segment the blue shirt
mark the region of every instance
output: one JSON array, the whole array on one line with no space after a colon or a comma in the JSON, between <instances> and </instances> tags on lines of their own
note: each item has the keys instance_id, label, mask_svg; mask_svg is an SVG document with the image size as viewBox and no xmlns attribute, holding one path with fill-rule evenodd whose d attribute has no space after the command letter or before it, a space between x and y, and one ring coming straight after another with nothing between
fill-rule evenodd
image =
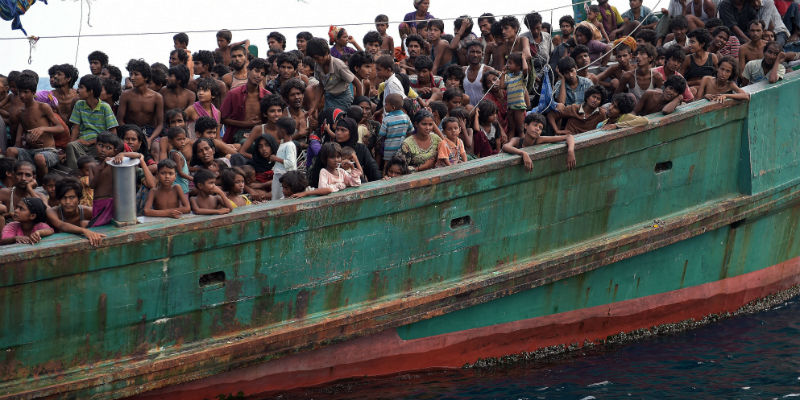
<instances>
[{"instance_id":1,"label":"blue shirt","mask_svg":"<svg viewBox=\"0 0 800 400\"><path fill-rule=\"evenodd\" d=\"M584 102L584 95L586 90L593 85L592 81L589 79L584 77L578 76L578 86L574 89L570 88L568 84L566 87L566 97L564 105L581 104ZM558 80L553 88L553 98L558 100L558 93L561 86L561 80Z\"/></svg>"}]
</instances>

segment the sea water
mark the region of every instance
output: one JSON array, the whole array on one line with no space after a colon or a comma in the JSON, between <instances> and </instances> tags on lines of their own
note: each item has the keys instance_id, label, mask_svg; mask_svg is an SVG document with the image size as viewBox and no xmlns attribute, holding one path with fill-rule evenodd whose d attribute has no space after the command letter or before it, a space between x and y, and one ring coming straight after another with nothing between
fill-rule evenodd
<instances>
[{"instance_id":1,"label":"sea water","mask_svg":"<svg viewBox=\"0 0 800 400\"><path fill-rule=\"evenodd\" d=\"M741 315L682 332L623 344L574 352L557 360L510 364L499 368L415 372L385 377L349 380L318 387L276 394L268 398L289 399L311 398L320 399L572 399L580 400L632 398L661 399L713 398L760 399L800 398L800 298L794 297L755 314Z\"/></svg>"}]
</instances>

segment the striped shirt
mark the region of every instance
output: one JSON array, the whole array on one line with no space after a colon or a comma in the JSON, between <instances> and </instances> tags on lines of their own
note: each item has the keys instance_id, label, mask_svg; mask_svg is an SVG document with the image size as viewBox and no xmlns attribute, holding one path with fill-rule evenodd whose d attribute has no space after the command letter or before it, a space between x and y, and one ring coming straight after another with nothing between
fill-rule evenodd
<instances>
[{"instance_id":1,"label":"striped shirt","mask_svg":"<svg viewBox=\"0 0 800 400\"><path fill-rule=\"evenodd\" d=\"M70 122L79 126L79 138L88 141L95 140L99 133L107 131L118 126L118 123L111 108L106 102L99 100L97 105L92 110L85 100L79 100L75 105L69 120Z\"/></svg>"},{"instance_id":2,"label":"striped shirt","mask_svg":"<svg viewBox=\"0 0 800 400\"><path fill-rule=\"evenodd\" d=\"M505 82L507 90L507 103L508 109L527 109L525 100L526 82L522 72L516 73L506 73Z\"/></svg>"},{"instance_id":3,"label":"striped shirt","mask_svg":"<svg viewBox=\"0 0 800 400\"><path fill-rule=\"evenodd\" d=\"M379 131L379 136L385 137L383 156L384 160L390 160L400 148L407 135L413 132L413 126L408 116L401 110L394 110L385 115Z\"/></svg>"}]
</instances>

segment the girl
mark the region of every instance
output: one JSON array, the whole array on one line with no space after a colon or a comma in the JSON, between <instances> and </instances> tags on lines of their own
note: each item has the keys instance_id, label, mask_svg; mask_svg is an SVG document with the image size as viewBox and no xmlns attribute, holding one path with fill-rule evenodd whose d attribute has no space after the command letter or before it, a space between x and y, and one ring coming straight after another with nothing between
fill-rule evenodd
<instances>
[{"instance_id":1,"label":"girl","mask_svg":"<svg viewBox=\"0 0 800 400\"><path fill-rule=\"evenodd\" d=\"M189 127L190 133L194 134L194 126L193 122L204 116L213 118L218 123L220 123L220 112L212 102L219 96L219 88L214 80L210 78L200 78L196 80L197 84L197 95L198 101L184 110L187 120L190 121Z\"/></svg>"},{"instance_id":2,"label":"girl","mask_svg":"<svg viewBox=\"0 0 800 400\"><path fill-rule=\"evenodd\" d=\"M294 133L296 125L295 121L290 117L282 117L277 121L278 131L278 137L280 144L276 153L268 158L276 164L273 167L272 194L272 200L282 199L283 195L279 180L282 175L289 171L297 170L297 149L295 144L291 138Z\"/></svg>"},{"instance_id":3,"label":"girl","mask_svg":"<svg viewBox=\"0 0 800 400\"><path fill-rule=\"evenodd\" d=\"M479 157L486 157L498 153L507 139L506 134L498 120L498 109L494 102L483 100L476 105L473 123L473 149L473 153Z\"/></svg>"},{"instance_id":4,"label":"girl","mask_svg":"<svg viewBox=\"0 0 800 400\"><path fill-rule=\"evenodd\" d=\"M703 77L708 76L713 76L718 63L717 55L706 50L713 39L706 29L697 29L687 34L689 51L691 55L685 58L681 67L681 73L687 81L687 85L690 86L692 93L696 94L699 86ZM696 100L700 96L695 96Z\"/></svg>"},{"instance_id":5,"label":"girl","mask_svg":"<svg viewBox=\"0 0 800 400\"><path fill-rule=\"evenodd\" d=\"M293 194L291 198L299 198L311 195L325 195L339 191L348 187L355 187L360 185L360 181L354 178L341 168L341 146L337 143L327 143L323 145L318 157L325 166L320 172L319 179L319 184L317 189Z\"/></svg>"},{"instance_id":6,"label":"girl","mask_svg":"<svg viewBox=\"0 0 800 400\"><path fill-rule=\"evenodd\" d=\"M431 112L423 109L419 111L414 115L413 122L416 128L415 133L404 140L400 151L409 162L409 168L414 171L422 171L433 168L435 165L438 146L441 139L438 135L432 134L434 126L433 116Z\"/></svg>"},{"instance_id":7,"label":"girl","mask_svg":"<svg viewBox=\"0 0 800 400\"><path fill-rule=\"evenodd\" d=\"M47 204L48 207L54 207L58 205L58 202L55 195L56 187L57 182L61 180L62 176L57 173L53 172L48 172L42 179L42 187L46 193L48 197Z\"/></svg>"},{"instance_id":8,"label":"girl","mask_svg":"<svg viewBox=\"0 0 800 400\"><path fill-rule=\"evenodd\" d=\"M445 138L441 140L438 146L438 156L437 167L447 166L459 164L467 161L466 153L463 142L459 137L460 130L459 121L453 117L448 117L443 120L442 125L444 132Z\"/></svg>"},{"instance_id":9,"label":"girl","mask_svg":"<svg viewBox=\"0 0 800 400\"><path fill-rule=\"evenodd\" d=\"M273 178L273 169L275 162L271 160L271 157L277 153L279 148L279 143L270 135L262 136L255 140L255 150L253 153L253 158L247 163L255 169L255 180L258 182L263 184L271 182Z\"/></svg>"},{"instance_id":10,"label":"girl","mask_svg":"<svg viewBox=\"0 0 800 400\"><path fill-rule=\"evenodd\" d=\"M234 167L223 171L220 176L221 186L231 204L232 209L252 204L250 200L244 195L245 183L245 174L241 169Z\"/></svg>"},{"instance_id":11,"label":"girl","mask_svg":"<svg viewBox=\"0 0 800 400\"><path fill-rule=\"evenodd\" d=\"M750 96L749 94L737 86L736 82L739 75L737 60L729 56L725 56L720 60L715 76L705 76L702 80L697 92L697 98L704 98L710 101L722 102L726 99L745 100L749 100Z\"/></svg>"},{"instance_id":12,"label":"girl","mask_svg":"<svg viewBox=\"0 0 800 400\"><path fill-rule=\"evenodd\" d=\"M386 165L383 179L386 180L400 176L404 175L409 174L408 165L404 157L399 154L394 155Z\"/></svg>"},{"instance_id":13,"label":"girl","mask_svg":"<svg viewBox=\"0 0 800 400\"><path fill-rule=\"evenodd\" d=\"M155 172L156 166L155 168L156 162L150 153L147 144L146 137L142 131L137 125L129 124L125 124L117 129L117 134L130 149L130 151L139 153L143 156L145 161L143 165L147 165L150 168L151 172Z\"/></svg>"},{"instance_id":14,"label":"girl","mask_svg":"<svg viewBox=\"0 0 800 400\"><path fill-rule=\"evenodd\" d=\"M79 201L82 196L82 185L77 179L71 178L66 178L56 183L55 196L60 205L48 209L46 213L49 224L58 232L65 232L85 236L89 241L92 246L98 246L106 235L92 231L86 228L92 216L92 208L80 205Z\"/></svg>"},{"instance_id":15,"label":"girl","mask_svg":"<svg viewBox=\"0 0 800 400\"><path fill-rule=\"evenodd\" d=\"M342 161L341 167L351 176L359 182L364 183L366 178L363 178L363 171L356 154L354 149L350 147L343 147L341 151Z\"/></svg>"},{"instance_id":16,"label":"girl","mask_svg":"<svg viewBox=\"0 0 800 400\"><path fill-rule=\"evenodd\" d=\"M215 159L216 148L213 140L206 138L198 138L192 146L192 155L189 170L193 173L201 169L206 169L218 176L220 172L220 168Z\"/></svg>"},{"instance_id":17,"label":"girl","mask_svg":"<svg viewBox=\"0 0 800 400\"><path fill-rule=\"evenodd\" d=\"M26 197L17 203L13 214L14 222L9 223L4 227L0 236L0 244L22 243L27 244L36 244L44 237L51 235L55 232L46 222L46 207L44 202L39 197Z\"/></svg>"}]
</instances>

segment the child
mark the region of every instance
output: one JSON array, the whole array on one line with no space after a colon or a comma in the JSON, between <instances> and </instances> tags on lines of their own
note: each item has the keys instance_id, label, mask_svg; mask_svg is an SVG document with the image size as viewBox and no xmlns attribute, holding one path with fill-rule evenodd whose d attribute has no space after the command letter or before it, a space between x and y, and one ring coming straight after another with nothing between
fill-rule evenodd
<instances>
[{"instance_id":1,"label":"child","mask_svg":"<svg viewBox=\"0 0 800 400\"><path fill-rule=\"evenodd\" d=\"M77 93L79 98L72 111L69 121L72 125L71 136L71 142L66 146L67 166L74 170L78 168L77 159L87 154L95 157L95 142L98 134L107 131L114 131L118 125L117 121L110 104L99 99L103 87L100 78L93 75L85 75L80 79Z\"/></svg>"},{"instance_id":2,"label":"child","mask_svg":"<svg viewBox=\"0 0 800 400\"><path fill-rule=\"evenodd\" d=\"M380 47L381 53L389 55L393 55L394 49L394 42L392 37L387 34L387 30L389 26L389 20L387 15L381 14L375 17L375 23L376 29L382 38L382 42Z\"/></svg>"},{"instance_id":3,"label":"child","mask_svg":"<svg viewBox=\"0 0 800 400\"><path fill-rule=\"evenodd\" d=\"M280 184L280 177L288 171L292 171L297 169L296 160L297 162L297 148L291 138L294 133L296 125L295 121L290 117L281 117L276 124L280 143L276 154L271 155L269 159L275 163L273 170L274 174L273 176L271 192L272 192L272 200L277 200L283 198L282 190Z\"/></svg>"},{"instance_id":4,"label":"child","mask_svg":"<svg viewBox=\"0 0 800 400\"><path fill-rule=\"evenodd\" d=\"M77 180L73 178L66 178L61 180L56 184L55 191L55 197L59 205L49 208L46 213L48 221L53 228L58 232L65 232L83 236L87 238L92 246L99 246L102 240L107 235L91 231L86 228L91 220L92 212L92 208L78 204L82 196L82 184Z\"/></svg>"},{"instance_id":5,"label":"child","mask_svg":"<svg viewBox=\"0 0 800 400\"><path fill-rule=\"evenodd\" d=\"M386 180L396 177L408 174L409 170L408 165L405 159L401 154L398 154L393 157L386 163L386 167L384 171L384 175L383 179Z\"/></svg>"},{"instance_id":6,"label":"child","mask_svg":"<svg viewBox=\"0 0 800 400\"><path fill-rule=\"evenodd\" d=\"M530 172L533 167L532 160L526 151L521 150L522 148L545 143L555 143L565 141L567 145L567 165L568 169L574 168L576 164L574 149L574 139L572 135L540 136L546 125L545 119L540 113L531 113L526 116L524 121L525 125L525 133L523 137L514 137L502 147L503 151L510 154L521 155L523 162L523 166Z\"/></svg>"},{"instance_id":7,"label":"child","mask_svg":"<svg viewBox=\"0 0 800 400\"><path fill-rule=\"evenodd\" d=\"M687 86L685 79L681 76L676 74L666 80L663 90L661 89L647 90L635 106L634 114L642 116L661 111L665 115L674 112L677 107L682 103L682 98L681 93L683 93Z\"/></svg>"},{"instance_id":8,"label":"child","mask_svg":"<svg viewBox=\"0 0 800 400\"><path fill-rule=\"evenodd\" d=\"M459 164L467 161L466 151L462 140L458 137L461 129L458 119L451 117L447 117L442 121L442 126L445 136L438 146L438 159L437 166L447 166Z\"/></svg>"},{"instance_id":9,"label":"child","mask_svg":"<svg viewBox=\"0 0 800 400\"><path fill-rule=\"evenodd\" d=\"M240 145L238 144L228 144L219 138L218 131L219 124L212 117L200 117L195 123L195 133L198 138L207 138L213 141L216 151L216 158L227 157L237 152Z\"/></svg>"},{"instance_id":10,"label":"child","mask_svg":"<svg viewBox=\"0 0 800 400\"><path fill-rule=\"evenodd\" d=\"M42 180L42 187L46 193L48 197L47 203L48 207L54 207L58 205L58 200L56 199L55 192L56 185L59 180L63 177L57 173L51 172L46 174Z\"/></svg>"},{"instance_id":11,"label":"child","mask_svg":"<svg viewBox=\"0 0 800 400\"><path fill-rule=\"evenodd\" d=\"M308 42L306 51L307 55L313 58L315 62L314 76L321 84L313 87L317 98L322 99L324 93L324 107L315 104L310 111L312 115L317 113L320 108L324 110L345 109L351 105L355 96L364 92L360 80L351 72L344 62L336 58L331 57L330 51L324 39L314 38ZM351 82L355 89L355 95L350 86Z\"/></svg>"},{"instance_id":12,"label":"child","mask_svg":"<svg viewBox=\"0 0 800 400\"><path fill-rule=\"evenodd\" d=\"M188 164L184 155L182 152L175 149L182 149L186 142L186 129L179 127L170 127L167 132L167 136L171 149L168 156L175 164L177 168L177 176L174 182L182 189L183 193L189 193L189 182L193 180L193 178L189 171Z\"/></svg>"},{"instance_id":13,"label":"child","mask_svg":"<svg viewBox=\"0 0 800 400\"><path fill-rule=\"evenodd\" d=\"M720 59L715 76L707 76L703 78L697 92L697 99L704 98L711 101L722 102L727 99L744 100L749 100L750 96L749 94L737 86L736 82L739 76L737 61L728 55Z\"/></svg>"},{"instance_id":14,"label":"child","mask_svg":"<svg viewBox=\"0 0 800 400\"><path fill-rule=\"evenodd\" d=\"M288 172L280 178L280 183L282 187L283 194L285 198L295 198L294 194L305 192L308 187L308 182L305 174L298 171L291 171Z\"/></svg>"},{"instance_id":15,"label":"child","mask_svg":"<svg viewBox=\"0 0 800 400\"><path fill-rule=\"evenodd\" d=\"M187 117L184 110L175 108L167 111L165 117L167 124L163 133L162 138L158 138L151 143L153 154L158 155L158 160L166 159L173 150L180 150L186 160L192 157L191 151L193 140L189 135L186 121ZM186 139L182 148L176 148L169 143L168 134L169 129L176 127L184 129Z\"/></svg>"},{"instance_id":16,"label":"child","mask_svg":"<svg viewBox=\"0 0 800 400\"><path fill-rule=\"evenodd\" d=\"M220 121L220 112L213 102L219 98L219 87L216 81L211 78L200 78L195 81L197 88L197 101L184 110L188 121L193 122L197 121L200 117L212 117L218 124ZM189 126L191 132L196 134L194 123Z\"/></svg>"},{"instance_id":17,"label":"child","mask_svg":"<svg viewBox=\"0 0 800 400\"><path fill-rule=\"evenodd\" d=\"M217 32L216 36L218 47L214 52L220 55L222 59L221 65L229 65L231 61L230 51L232 47L241 46L249 47L250 43L246 38L246 40L233 43L231 43L232 39L232 32L226 29L224 29Z\"/></svg>"},{"instance_id":18,"label":"child","mask_svg":"<svg viewBox=\"0 0 800 400\"><path fill-rule=\"evenodd\" d=\"M508 71L501 78L501 86L505 86L507 93L507 101L509 113L509 131L516 137L521 136L523 128L522 127L526 111L530 106L530 100L527 88L526 77L522 70L522 54L518 52L510 53L508 61Z\"/></svg>"},{"instance_id":19,"label":"child","mask_svg":"<svg viewBox=\"0 0 800 400\"><path fill-rule=\"evenodd\" d=\"M180 218L182 214L188 213L191 211L189 202L181 187L175 184L178 166L170 159L166 159L159 162L157 167L158 177L158 185L154 190L150 190L145 204L144 211L144 216Z\"/></svg>"},{"instance_id":20,"label":"child","mask_svg":"<svg viewBox=\"0 0 800 400\"><path fill-rule=\"evenodd\" d=\"M46 201L46 196L36 190L37 183L35 177L36 169L32 162L25 161L17 161L13 168L15 184L9 188L0 189L0 213L5 214L5 219L0 218L0 226L3 226L7 219L10 218L16 208L16 204L20 203L24 197L39 197L42 201Z\"/></svg>"},{"instance_id":21,"label":"child","mask_svg":"<svg viewBox=\"0 0 800 400\"><path fill-rule=\"evenodd\" d=\"M91 170L97 166L97 160L91 156L87 155L79 158L77 163L79 174L79 182L81 182L83 195L80 199L80 204L87 207L92 207L94 198L94 192L89 183L89 178L91 174Z\"/></svg>"},{"instance_id":22,"label":"child","mask_svg":"<svg viewBox=\"0 0 800 400\"><path fill-rule=\"evenodd\" d=\"M93 189L92 218L88 226L93 227L105 225L111 222L113 215L113 180L112 167L106 163L107 160L118 156L139 157L139 153L123 153L124 146L122 140L117 136L108 132L104 132L99 135L96 143L98 158L98 163L92 168L87 171L89 179L89 187Z\"/></svg>"},{"instance_id":23,"label":"child","mask_svg":"<svg viewBox=\"0 0 800 400\"><path fill-rule=\"evenodd\" d=\"M636 103L635 97L630 94L622 93L617 93L612 98L612 102L607 113L608 119L600 123L597 127L607 130L648 125L649 122L647 118L632 114Z\"/></svg>"},{"instance_id":24,"label":"child","mask_svg":"<svg viewBox=\"0 0 800 400\"><path fill-rule=\"evenodd\" d=\"M356 154L355 150L352 147L346 146L342 148L341 153L342 159L341 168L356 180L357 180L361 183L364 183L366 179L364 176L363 171Z\"/></svg>"},{"instance_id":25,"label":"child","mask_svg":"<svg viewBox=\"0 0 800 400\"><path fill-rule=\"evenodd\" d=\"M244 180L246 180L244 171L238 168L231 168L223 171L220 176L220 180L223 191L225 192L228 203L231 208L236 208L252 204L248 197L244 193L246 185Z\"/></svg>"},{"instance_id":26,"label":"child","mask_svg":"<svg viewBox=\"0 0 800 400\"><path fill-rule=\"evenodd\" d=\"M20 243L27 244L36 244L44 237L51 235L55 232L46 222L46 207L43 201L37 197L25 197L16 206L13 216L14 222L9 223L3 228L0 237L0 244Z\"/></svg>"},{"instance_id":27,"label":"child","mask_svg":"<svg viewBox=\"0 0 800 400\"><path fill-rule=\"evenodd\" d=\"M391 159L399 150L406 136L412 133L414 129L410 119L402 110L403 102L403 97L398 94L394 93L387 96L385 100L385 109L387 113L384 117L378 133L379 137L384 138L383 143L383 150L382 157L378 161Z\"/></svg>"},{"instance_id":28,"label":"child","mask_svg":"<svg viewBox=\"0 0 800 400\"><path fill-rule=\"evenodd\" d=\"M339 191L349 187L355 187L360 185L360 181L354 178L340 167L342 159L341 156L341 148L338 143L327 143L323 145L318 156L321 162L325 167L320 171L318 188L314 190L297 193L292 194L292 198L299 198L311 195L325 195Z\"/></svg>"},{"instance_id":29,"label":"child","mask_svg":"<svg viewBox=\"0 0 800 400\"><path fill-rule=\"evenodd\" d=\"M234 170L241 170L244 175L244 191L246 199L252 199L252 201L263 201L268 200L272 193L261 189L267 189L271 190L271 180L263 183L257 181L255 169L250 165L242 165L244 166L235 167Z\"/></svg>"},{"instance_id":30,"label":"child","mask_svg":"<svg viewBox=\"0 0 800 400\"><path fill-rule=\"evenodd\" d=\"M487 100L483 100L476 105L473 123L473 153L479 157L486 157L498 153L503 144L508 140L506 135L501 125L498 120L498 110L495 103Z\"/></svg>"},{"instance_id":31,"label":"child","mask_svg":"<svg viewBox=\"0 0 800 400\"><path fill-rule=\"evenodd\" d=\"M230 201L222 190L215 183L215 174L205 169L201 169L195 173L194 178L195 187L197 188L197 195L190 197L191 208L194 213L200 215L221 215L231 212L229 205Z\"/></svg>"}]
</instances>

